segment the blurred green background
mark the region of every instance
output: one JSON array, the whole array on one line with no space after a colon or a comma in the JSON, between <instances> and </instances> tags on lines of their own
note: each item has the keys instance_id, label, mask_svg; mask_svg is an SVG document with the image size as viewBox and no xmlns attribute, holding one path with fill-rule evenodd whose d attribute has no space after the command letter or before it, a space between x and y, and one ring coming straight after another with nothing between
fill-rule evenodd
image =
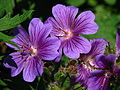
<instances>
[{"instance_id":1,"label":"blurred green background","mask_svg":"<svg viewBox=\"0 0 120 90\"><path fill-rule=\"evenodd\" d=\"M90 10L94 12L96 16L95 22L99 25L99 29L97 33L93 35L86 35L88 36L83 35L89 39L98 38L104 38L110 42L112 48L115 48L116 35L116 31L119 26L120 28L120 0L0 0L0 90L37 90L34 88L38 88L38 90L48 90L49 87L49 90L64 90L64 88L59 89L58 87L53 84L48 87L44 83L44 79L38 80L40 79L38 77L34 82L30 83L25 82L22 78L22 74L19 75L13 78L10 77L10 69L5 68L2 63L3 63L4 56L5 57L10 53L15 51L5 45L4 43L7 42L12 44L14 43L8 41L14 37L10 37L14 34L12 32L13 28L19 25L20 25L26 29L27 31L29 23L32 18L36 17L40 18L43 22L50 16L52 16L52 7L57 4L71 5L75 6L79 8L79 13L84 12L82 11ZM82 90L80 88L76 90ZM46 80L49 78L47 77L46 76L47 79ZM69 80L68 82L65 83L69 83ZM59 76L58 74L57 78ZM67 84L64 85L67 86ZM39 80L39 84L38 83Z\"/></svg>"}]
</instances>

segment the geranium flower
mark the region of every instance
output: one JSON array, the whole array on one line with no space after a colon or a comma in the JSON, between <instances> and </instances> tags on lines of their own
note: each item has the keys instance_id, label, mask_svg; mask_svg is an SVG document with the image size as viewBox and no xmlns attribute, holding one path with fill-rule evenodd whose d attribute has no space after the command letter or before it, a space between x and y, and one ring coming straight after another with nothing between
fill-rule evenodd
<instances>
[{"instance_id":1,"label":"geranium flower","mask_svg":"<svg viewBox=\"0 0 120 90\"><path fill-rule=\"evenodd\" d=\"M41 76L43 72L43 65L42 61L45 60L51 60L55 59L58 55L58 51L57 51L60 45L60 40L54 37L48 37L52 29L52 28L51 24L44 24L37 18L33 18L29 25L29 35L23 28L19 27L18 28L19 32L15 37L17 38L10 40L12 41L17 45L19 46L20 50L16 52L10 54L10 55L17 65L17 68L9 65L10 64L5 63L5 66L9 68L11 68L11 76L13 76L13 77L17 75L23 70L23 77L25 81L32 82L35 78L37 76ZM10 46L13 48L14 48L13 46L9 45Z\"/></svg>"},{"instance_id":2,"label":"geranium flower","mask_svg":"<svg viewBox=\"0 0 120 90\"><path fill-rule=\"evenodd\" d=\"M90 53L85 54L81 54L80 58L79 58L81 62L82 63L77 65L78 69L77 70L77 74L74 78L74 79L73 83L78 82L79 82L84 86L86 87L87 85L87 83L90 72L94 70L95 67L96 69L97 65L95 64L95 60L96 56L104 53L106 46L108 43L105 39L92 39L90 40L91 46L92 46L90 51L88 52Z\"/></svg>"},{"instance_id":3,"label":"geranium flower","mask_svg":"<svg viewBox=\"0 0 120 90\"><path fill-rule=\"evenodd\" d=\"M100 70L97 70L93 72L91 72L88 80L88 88L87 86L88 90L109 90L110 79L111 77L114 73L113 73L115 65L114 64L116 60L116 56L112 54L111 54L107 56L103 55L101 55L97 56L96 60L96 64L97 64Z\"/></svg>"},{"instance_id":4,"label":"geranium flower","mask_svg":"<svg viewBox=\"0 0 120 90\"><path fill-rule=\"evenodd\" d=\"M64 53L64 54L70 58L79 58L81 52L82 53L88 53L90 51L91 47L91 45L89 41L85 38L81 36L78 35L81 34L92 34L96 33L98 29L98 25L94 22L95 17L93 13L90 11L86 11L82 13L76 17L76 16L78 12L78 8L77 8L73 6L66 6L59 4L58 4L52 8L52 13L54 17L53 19L53 17L49 17L46 22L47 24L48 22L51 23L53 26L53 28L51 32L51 36L59 37L61 41L62 42L60 47L59 50L59 55L56 59L56 60L54 61L59 62L60 59L62 55L62 48Z\"/></svg>"}]
</instances>

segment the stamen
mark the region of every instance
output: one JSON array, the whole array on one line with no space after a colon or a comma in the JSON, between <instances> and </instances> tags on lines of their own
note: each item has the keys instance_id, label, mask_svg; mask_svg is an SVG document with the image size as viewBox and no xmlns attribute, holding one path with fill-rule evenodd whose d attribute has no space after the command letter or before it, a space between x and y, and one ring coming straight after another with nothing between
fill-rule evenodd
<instances>
[{"instance_id":1,"label":"stamen","mask_svg":"<svg viewBox=\"0 0 120 90\"><path fill-rule=\"evenodd\" d=\"M69 30L65 30L61 29L61 33L56 36L67 39L71 38L73 35L71 31Z\"/></svg>"},{"instance_id":2,"label":"stamen","mask_svg":"<svg viewBox=\"0 0 120 90\"><path fill-rule=\"evenodd\" d=\"M69 30L70 31L66 32L66 39L68 39L72 37L73 35L71 31Z\"/></svg>"},{"instance_id":3,"label":"stamen","mask_svg":"<svg viewBox=\"0 0 120 90\"><path fill-rule=\"evenodd\" d=\"M34 56L38 55L37 54L37 48L34 48L32 45L30 52L31 50L31 55Z\"/></svg>"}]
</instances>

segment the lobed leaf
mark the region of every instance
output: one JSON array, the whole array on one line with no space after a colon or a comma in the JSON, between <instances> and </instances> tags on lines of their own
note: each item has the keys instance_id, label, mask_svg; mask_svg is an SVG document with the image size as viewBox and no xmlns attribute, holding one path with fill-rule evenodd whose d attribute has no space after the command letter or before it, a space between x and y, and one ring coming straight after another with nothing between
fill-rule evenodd
<instances>
[{"instance_id":1,"label":"lobed leaf","mask_svg":"<svg viewBox=\"0 0 120 90\"><path fill-rule=\"evenodd\" d=\"M33 10L29 10L25 12L21 15L19 15L19 14L15 16L12 18L11 19L9 15L7 15L0 19L0 31L4 31L15 27L17 26L24 21L32 14Z\"/></svg>"}]
</instances>

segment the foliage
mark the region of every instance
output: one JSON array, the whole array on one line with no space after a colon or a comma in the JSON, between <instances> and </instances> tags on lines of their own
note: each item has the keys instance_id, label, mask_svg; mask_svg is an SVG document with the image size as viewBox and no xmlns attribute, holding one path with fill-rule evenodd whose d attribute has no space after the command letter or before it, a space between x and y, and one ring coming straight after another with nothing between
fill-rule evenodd
<instances>
[{"instance_id":1,"label":"foliage","mask_svg":"<svg viewBox=\"0 0 120 90\"><path fill-rule=\"evenodd\" d=\"M4 16L4 13L8 13L6 14L11 13L12 15L13 11L14 6L15 8L15 4L14 0L0 0L0 18L3 14Z\"/></svg>"},{"instance_id":2,"label":"foliage","mask_svg":"<svg viewBox=\"0 0 120 90\"><path fill-rule=\"evenodd\" d=\"M8 15L7 15L0 19L0 31L2 31L10 29L15 27L19 25L21 24L19 23L21 23L27 19L31 14L33 11L34 10L30 10L25 12L21 15L19 15L19 14L15 16L12 18Z\"/></svg>"},{"instance_id":3,"label":"foliage","mask_svg":"<svg viewBox=\"0 0 120 90\"><path fill-rule=\"evenodd\" d=\"M67 0L67 4L72 5L77 7L85 3L86 0Z\"/></svg>"},{"instance_id":4,"label":"foliage","mask_svg":"<svg viewBox=\"0 0 120 90\"><path fill-rule=\"evenodd\" d=\"M80 84L76 84L73 88L70 84L70 78L71 80L69 73L71 73L69 69L70 69L72 65L70 59L65 56L63 56L61 62L57 63L53 63L49 62L49 65L44 68L46 70L41 78L36 78L35 82L29 83L28 83L22 80L22 75L12 78L10 76L10 70L4 67L3 65L4 57L8 55L9 53L7 52L13 52L10 48L5 45L8 49L5 49L5 53L2 52L3 45L1 45L1 41L3 43L8 43L13 45L16 46L13 42L9 41L14 38L13 37L11 33L12 33L13 28L14 28L20 25L25 28L27 27L29 22L32 18L37 17L42 18L42 20L51 16L51 9L54 5L59 3L62 4L75 6L79 8L81 12L87 10L91 10L95 13L96 17L95 22L99 25L99 29L97 33L93 35L88 35L90 36L82 35L89 39L98 38L104 38L109 41L113 49L115 46L116 31L117 27L120 27L120 13L119 8L120 1L118 0L0 0L0 90L15 90L21 88L24 90L84 90ZM120 88L118 83L117 86L111 85L112 88L113 86L113 90L119 90ZM72 73L73 74L77 72Z\"/></svg>"}]
</instances>

